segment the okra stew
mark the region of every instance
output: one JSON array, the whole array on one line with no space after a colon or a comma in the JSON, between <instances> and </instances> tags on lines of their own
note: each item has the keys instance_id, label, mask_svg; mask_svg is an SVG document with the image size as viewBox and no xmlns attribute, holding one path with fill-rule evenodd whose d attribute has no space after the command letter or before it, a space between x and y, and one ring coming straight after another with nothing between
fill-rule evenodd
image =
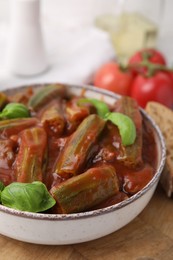
<instances>
[{"instance_id":1,"label":"okra stew","mask_svg":"<svg viewBox=\"0 0 173 260\"><path fill-rule=\"evenodd\" d=\"M129 97L121 97L112 104L105 103L103 95L102 100L86 97L84 88L78 96L70 93L68 86L59 84L52 84L39 87L27 87L14 94L0 93L0 203L5 206L24 211L57 214L66 214L90 211L116 204L134 195L146 186L153 177L156 166L156 146L154 137L151 130L147 125L135 100Z\"/></svg>"}]
</instances>

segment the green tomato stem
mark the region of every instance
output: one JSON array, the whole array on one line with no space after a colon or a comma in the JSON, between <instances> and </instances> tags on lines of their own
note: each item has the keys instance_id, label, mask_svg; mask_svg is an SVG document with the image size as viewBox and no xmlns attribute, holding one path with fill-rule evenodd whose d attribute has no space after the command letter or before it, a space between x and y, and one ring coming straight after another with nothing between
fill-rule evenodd
<instances>
[{"instance_id":1,"label":"green tomato stem","mask_svg":"<svg viewBox=\"0 0 173 260\"><path fill-rule=\"evenodd\" d=\"M140 69L145 67L147 70L147 71L145 76L148 77L152 77L153 75L159 71L164 71L173 72L173 68L170 68L166 66L161 64L157 64L149 61L150 55L144 54L143 60L140 62L135 63L127 65L128 68L131 69Z\"/></svg>"}]
</instances>

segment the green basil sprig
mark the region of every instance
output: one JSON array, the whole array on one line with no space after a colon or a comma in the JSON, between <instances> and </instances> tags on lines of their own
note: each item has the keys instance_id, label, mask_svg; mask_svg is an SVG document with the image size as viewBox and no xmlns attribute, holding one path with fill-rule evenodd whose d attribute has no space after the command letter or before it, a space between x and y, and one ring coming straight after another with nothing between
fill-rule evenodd
<instances>
[{"instance_id":1,"label":"green basil sprig","mask_svg":"<svg viewBox=\"0 0 173 260\"><path fill-rule=\"evenodd\" d=\"M125 146L132 145L134 142L136 138L136 128L134 123L131 118L126 115L125 115L122 113L114 112L110 112L110 111L107 105L102 101L96 99L88 98L82 98L78 100L78 105L86 104L87 103L91 103L96 109L97 110L97 114L102 118L106 120L109 120L118 127L121 137L123 145Z\"/></svg>"},{"instance_id":2,"label":"green basil sprig","mask_svg":"<svg viewBox=\"0 0 173 260\"><path fill-rule=\"evenodd\" d=\"M42 212L49 209L54 206L56 202L53 198L49 193L46 187L43 183L39 181L34 181L36 182L28 183L20 183L16 182L12 183L4 188L1 193L1 199L2 205L19 210L23 211L34 212Z\"/></svg>"},{"instance_id":3,"label":"green basil sprig","mask_svg":"<svg viewBox=\"0 0 173 260\"><path fill-rule=\"evenodd\" d=\"M10 103L8 104L7 104L0 114L0 118L5 119L22 118L30 117L30 113L28 108L23 104L19 103Z\"/></svg>"}]
</instances>

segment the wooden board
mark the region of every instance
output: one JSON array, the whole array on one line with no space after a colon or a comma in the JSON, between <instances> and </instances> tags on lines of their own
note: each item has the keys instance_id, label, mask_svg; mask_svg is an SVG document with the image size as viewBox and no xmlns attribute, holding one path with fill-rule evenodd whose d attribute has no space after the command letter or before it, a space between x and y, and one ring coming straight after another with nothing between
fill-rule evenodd
<instances>
[{"instance_id":1,"label":"wooden board","mask_svg":"<svg viewBox=\"0 0 173 260\"><path fill-rule=\"evenodd\" d=\"M20 260L45 260L43 259L50 260L58 259L67 260L85 260L89 259L100 260L152 260L173 260L173 199L167 199L161 187L158 187L152 199L148 205L138 217L136 218L129 224L120 230L103 238L88 242L79 244L60 246L52 246L36 245L17 241L0 235L0 260L13 260L11 259Z\"/></svg>"}]
</instances>

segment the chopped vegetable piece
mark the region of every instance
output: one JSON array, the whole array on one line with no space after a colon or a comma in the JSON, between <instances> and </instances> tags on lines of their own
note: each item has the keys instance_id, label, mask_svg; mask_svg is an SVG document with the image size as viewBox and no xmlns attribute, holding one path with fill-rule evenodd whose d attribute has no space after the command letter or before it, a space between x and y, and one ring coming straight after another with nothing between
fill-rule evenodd
<instances>
[{"instance_id":1,"label":"chopped vegetable piece","mask_svg":"<svg viewBox=\"0 0 173 260\"><path fill-rule=\"evenodd\" d=\"M94 166L95 164L97 165L103 162L110 163L114 162L120 157L121 159L124 155L124 146L122 145L122 141L118 127L110 121L107 121L107 122L102 134L102 138L100 138L99 143L99 147L100 147L99 151L96 155L93 160Z\"/></svg>"},{"instance_id":2,"label":"chopped vegetable piece","mask_svg":"<svg viewBox=\"0 0 173 260\"><path fill-rule=\"evenodd\" d=\"M42 107L52 100L60 97L62 98L67 96L66 87L63 85L57 84L53 84L55 85L49 85L39 90L36 94L31 97L28 103L28 106L32 108L35 111L37 111Z\"/></svg>"},{"instance_id":3,"label":"chopped vegetable piece","mask_svg":"<svg viewBox=\"0 0 173 260\"><path fill-rule=\"evenodd\" d=\"M0 114L0 118L5 119L24 118L30 117L30 113L27 107L24 105L20 103L10 103L8 104L7 104Z\"/></svg>"},{"instance_id":4,"label":"chopped vegetable piece","mask_svg":"<svg viewBox=\"0 0 173 260\"><path fill-rule=\"evenodd\" d=\"M108 106L103 102L99 100L95 99L87 98L82 98L84 99L80 99L78 102L79 105L87 103L91 103L92 104L96 107L98 115L102 118L108 120L109 120L114 124L118 126L121 136L123 144L125 146L133 144L136 137L136 129L134 124L132 120L127 116L120 113L111 113L109 110Z\"/></svg>"},{"instance_id":5,"label":"chopped vegetable piece","mask_svg":"<svg viewBox=\"0 0 173 260\"><path fill-rule=\"evenodd\" d=\"M12 169L8 169L0 168L0 182L1 180L4 184L6 186L10 184L15 181L16 181L15 175L14 174L14 170L11 168Z\"/></svg>"},{"instance_id":6,"label":"chopped vegetable piece","mask_svg":"<svg viewBox=\"0 0 173 260\"><path fill-rule=\"evenodd\" d=\"M46 210L54 206L56 202L49 193L46 187L42 182L36 181L37 182L29 183L19 183L15 182L5 187L1 193L1 197L2 203L5 206L19 210L33 212L41 212Z\"/></svg>"},{"instance_id":7,"label":"chopped vegetable piece","mask_svg":"<svg viewBox=\"0 0 173 260\"><path fill-rule=\"evenodd\" d=\"M21 138L19 151L15 162L15 170L18 182L25 182L42 181L45 164L46 152L47 140L47 136L45 131L43 128L35 127L33 128L27 129L21 132L20 137Z\"/></svg>"},{"instance_id":8,"label":"chopped vegetable piece","mask_svg":"<svg viewBox=\"0 0 173 260\"><path fill-rule=\"evenodd\" d=\"M78 106L77 101L78 103L78 99L74 98L73 97L70 101L66 102L65 111L65 115L67 122L67 133L68 135L75 131L82 121L85 118L90 115L90 107L86 106Z\"/></svg>"},{"instance_id":9,"label":"chopped vegetable piece","mask_svg":"<svg viewBox=\"0 0 173 260\"><path fill-rule=\"evenodd\" d=\"M35 118L23 118L19 119L9 119L0 121L0 133L1 133L3 137L9 137L9 136L18 134L21 131L27 128L37 125L39 121Z\"/></svg>"},{"instance_id":10,"label":"chopped vegetable piece","mask_svg":"<svg viewBox=\"0 0 173 260\"><path fill-rule=\"evenodd\" d=\"M17 145L16 144L13 140L7 139L0 139L0 169L11 169L15 159L15 155L14 151L15 151Z\"/></svg>"},{"instance_id":11,"label":"chopped vegetable piece","mask_svg":"<svg viewBox=\"0 0 173 260\"><path fill-rule=\"evenodd\" d=\"M49 105L45 107L41 113L40 119L47 132L51 135L49 136L55 136L59 137L63 132L65 125L65 120L62 109L62 104L59 102L56 101L54 102L49 103Z\"/></svg>"},{"instance_id":12,"label":"chopped vegetable piece","mask_svg":"<svg viewBox=\"0 0 173 260\"><path fill-rule=\"evenodd\" d=\"M0 181L0 204L1 202L1 194L4 188L5 188L4 184Z\"/></svg>"},{"instance_id":13,"label":"chopped vegetable piece","mask_svg":"<svg viewBox=\"0 0 173 260\"><path fill-rule=\"evenodd\" d=\"M136 101L133 99L129 97L123 97L117 101L115 105L115 111L118 112L122 113L130 117L133 121L135 125L136 129L136 137L135 141L132 145L124 147L124 157L121 159L123 160L125 165L133 168L142 164L143 160L142 157L142 116L140 112L139 108Z\"/></svg>"},{"instance_id":14,"label":"chopped vegetable piece","mask_svg":"<svg viewBox=\"0 0 173 260\"><path fill-rule=\"evenodd\" d=\"M1 111L4 107L9 101L8 102L8 97L2 92L0 92L0 109Z\"/></svg>"},{"instance_id":15,"label":"chopped vegetable piece","mask_svg":"<svg viewBox=\"0 0 173 260\"><path fill-rule=\"evenodd\" d=\"M73 177L52 188L50 192L57 202L61 213L73 213L78 212L85 211L98 204L117 193L118 193L119 189L118 181L115 170L112 166L106 165L101 167L96 168L92 168L81 174Z\"/></svg>"},{"instance_id":16,"label":"chopped vegetable piece","mask_svg":"<svg viewBox=\"0 0 173 260\"><path fill-rule=\"evenodd\" d=\"M96 109L98 114L101 118L105 118L105 115L110 112L108 107L105 102L103 102L99 100L91 98L82 98L78 100L78 105L87 104L85 103L90 103L95 106Z\"/></svg>"},{"instance_id":17,"label":"chopped vegetable piece","mask_svg":"<svg viewBox=\"0 0 173 260\"><path fill-rule=\"evenodd\" d=\"M133 144L135 140L136 136L136 128L131 118L126 115L125 115L121 113L114 113L116 112L107 114L106 119L111 121L113 123L118 126L122 140L123 145L126 146Z\"/></svg>"},{"instance_id":18,"label":"chopped vegetable piece","mask_svg":"<svg viewBox=\"0 0 173 260\"><path fill-rule=\"evenodd\" d=\"M68 141L67 142L56 163L55 170L56 173L61 176L66 177L70 175L76 175L80 172L82 167L84 167L88 160L93 154L94 150L91 149L96 145L96 142L105 125L105 121L99 117L97 115L93 114L84 119L75 132L70 136Z\"/></svg>"}]
</instances>

